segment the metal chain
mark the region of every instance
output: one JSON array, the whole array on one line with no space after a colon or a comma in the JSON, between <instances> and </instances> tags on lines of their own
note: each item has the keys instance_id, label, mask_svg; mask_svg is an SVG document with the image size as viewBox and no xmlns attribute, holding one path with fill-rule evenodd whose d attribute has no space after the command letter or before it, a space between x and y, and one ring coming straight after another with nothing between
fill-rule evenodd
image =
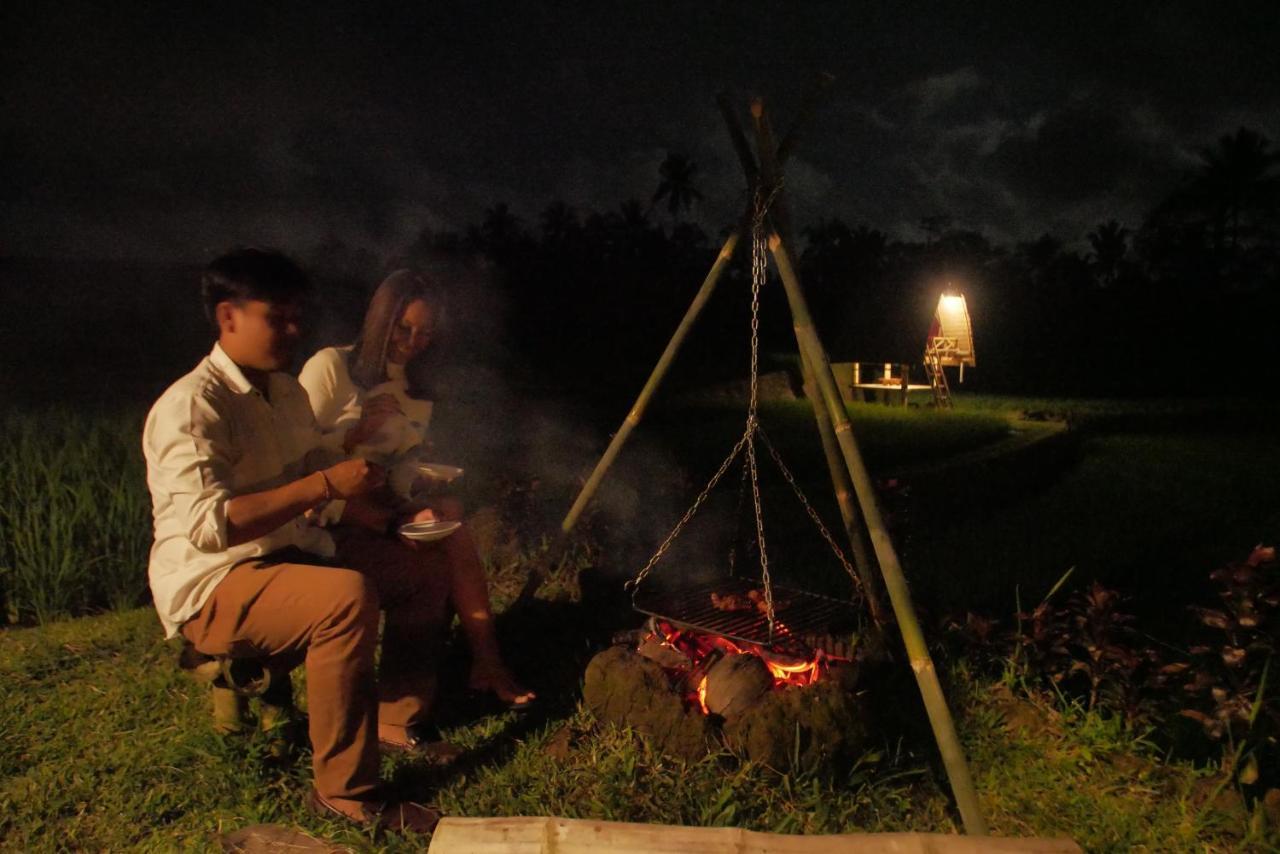
<instances>
[{"instance_id":1,"label":"metal chain","mask_svg":"<svg viewBox=\"0 0 1280 854\"><path fill-rule=\"evenodd\" d=\"M736 573L736 564L739 545L742 541L742 524L743 510L749 477L749 467L745 465L742 468L737 500L734 512L734 530L728 558L729 577L734 577Z\"/></svg>"},{"instance_id":2,"label":"metal chain","mask_svg":"<svg viewBox=\"0 0 1280 854\"><path fill-rule=\"evenodd\" d=\"M749 430L738 441L728 456L671 532L634 578L625 583L624 587L634 592L664 555L685 526L693 517L732 463L747 445L751 435Z\"/></svg>"},{"instance_id":3,"label":"metal chain","mask_svg":"<svg viewBox=\"0 0 1280 854\"><path fill-rule=\"evenodd\" d=\"M790 486L827 543L853 582L855 590L865 596L861 581L852 565L805 495L797 482L763 429L759 428L757 433L787 482Z\"/></svg>"},{"instance_id":4,"label":"metal chain","mask_svg":"<svg viewBox=\"0 0 1280 854\"><path fill-rule=\"evenodd\" d=\"M773 186L767 197L758 185L755 192L752 221L752 283L750 397L748 419L748 428L755 422L758 408L759 344L759 312L760 292L767 276L767 266L766 247L763 234L765 217L770 206L782 187L781 180Z\"/></svg>"},{"instance_id":5,"label":"metal chain","mask_svg":"<svg viewBox=\"0 0 1280 854\"><path fill-rule=\"evenodd\" d=\"M750 400L748 413L746 459L750 477L762 582L770 640L772 640L775 626L775 613L764 526L754 435L760 430L758 418L759 332L760 293L767 276L764 231L764 219L769 205L781 187L775 186L767 199L763 195L761 188L757 187L752 225L752 271Z\"/></svg>"},{"instance_id":6,"label":"metal chain","mask_svg":"<svg viewBox=\"0 0 1280 854\"><path fill-rule=\"evenodd\" d=\"M767 618L771 639L774 631L775 618L764 531L757 462L753 437L758 430L759 318L760 292L766 278L764 222L768 208L781 188L781 181L773 186L766 198L760 187L756 188L752 223L752 289L750 402L746 426L742 436L691 506L637 575L623 586L634 592L665 554L686 525L693 517L736 458L745 449L751 483Z\"/></svg>"},{"instance_id":7,"label":"metal chain","mask_svg":"<svg viewBox=\"0 0 1280 854\"><path fill-rule=\"evenodd\" d=\"M750 471L750 476L760 562L762 582L770 642L773 638L775 619L771 582L764 530L757 463L755 451L754 434L755 430L747 434L747 465Z\"/></svg>"}]
</instances>

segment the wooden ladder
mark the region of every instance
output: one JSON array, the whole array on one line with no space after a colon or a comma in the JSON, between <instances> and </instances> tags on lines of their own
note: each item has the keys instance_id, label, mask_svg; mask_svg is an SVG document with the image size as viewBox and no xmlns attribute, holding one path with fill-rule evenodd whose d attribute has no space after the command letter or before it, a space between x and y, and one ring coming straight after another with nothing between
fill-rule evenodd
<instances>
[{"instance_id":1,"label":"wooden ladder","mask_svg":"<svg viewBox=\"0 0 1280 854\"><path fill-rule=\"evenodd\" d=\"M940 408L952 408L952 402L947 379L941 361L941 357L931 341L925 353L924 364L930 383L936 406Z\"/></svg>"}]
</instances>

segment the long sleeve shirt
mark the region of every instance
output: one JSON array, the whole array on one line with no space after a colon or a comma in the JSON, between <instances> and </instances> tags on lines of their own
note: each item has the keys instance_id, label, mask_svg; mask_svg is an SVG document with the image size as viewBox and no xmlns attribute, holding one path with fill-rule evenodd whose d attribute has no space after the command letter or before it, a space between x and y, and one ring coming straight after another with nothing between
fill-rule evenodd
<instances>
[{"instance_id":1,"label":"long sleeve shirt","mask_svg":"<svg viewBox=\"0 0 1280 854\"><path fill-rule=\"evenodd\" d=\"M267 396L258 391L216 343L210 354L162 394L148 414L143 431L143 449L153 506L154 540L150 555L149 578L155 606L168 637L176 636L181 624L196 614L225 575L237 564L291 545L324 557L334 555L334 544L329 534L300 515L264 536L234 546L229 544L226 507L232 497L271 489L305 476L327 462L307 395L294 377L278 372L268 375Z\"/></svg>"},{"instance_id":2,"label":"long sleeve shirt","mask_svg":"<svg viewBox=\"0 0 1280 854\"><path fill-rule=\"evenodd\" d=\"M362 445L352 449L352 454L389 467L388 482L396 494L406 499L417 472L416 460L405 457L406 453L419 446L426 440L433 411L433 402L409 397L404 367L393 363L387 364L388 380L368 390L362 389L351 377L349 366L352 346L322 348L304 364L298 379L308 396L325 449L340 453L344 452L343 443L348 430L361 420L365 400L383 394L389 394L397 399L404 414L387 420L377 435L367 438ZM321 517L325 523L331 523L341 515L342 503L335 500Z\"/></svg>"}]
</instances>

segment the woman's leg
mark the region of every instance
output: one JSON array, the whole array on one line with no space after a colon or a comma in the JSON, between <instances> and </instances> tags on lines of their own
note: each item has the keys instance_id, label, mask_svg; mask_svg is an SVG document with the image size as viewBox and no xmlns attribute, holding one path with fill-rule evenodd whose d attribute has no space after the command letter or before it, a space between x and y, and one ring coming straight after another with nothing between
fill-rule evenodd
<instances>
[{"instance_id":1,"label":"woman's leg","mask_svg":"<svg viewBox=\"0 0 1280 854\"><path fill-rule=\"evenodd\" d=\"M475 690L492 691L502 702L520 704L530 702L536 696L516 681L503 661L497 639L485 572L469 528L465 523L460 529L435 545L445 554L450 576L450 594L472 653L473 661L469 687ZM450 496L432 501L432 508L441 519L461 520L462 510L460 502Z\"/></svg>"},{"instance_id":2,"label":"woman's leg","mask_svg":"<svg viewBox=\"0 0 1280 854\"><path fill-rule=\"evenodd\" d=\"M428 721L436 694L438 664L448 623L449 571L441 555L415 549L400 541L392 540L361 529L348 529L337 538L340 558L344 564L358 570L371 580L385 609L381 660L378 672L378 708L379 736L392 742L401 741L404 728Z\"/></svg>"}]
</instances>

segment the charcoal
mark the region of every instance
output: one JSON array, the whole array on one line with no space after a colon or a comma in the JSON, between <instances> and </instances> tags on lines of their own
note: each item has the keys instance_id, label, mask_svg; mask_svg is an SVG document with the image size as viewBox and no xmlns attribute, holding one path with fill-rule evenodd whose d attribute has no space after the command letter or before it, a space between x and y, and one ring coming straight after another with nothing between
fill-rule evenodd
<instances>
[{"instance_id":1,"label":"charcoal","mask_svg":"<svg viewBox=\"0 0 1280 854\"><path fill-rule=\"evenodd\" d=\"M654 637L644 639L637 650L640 655L657 663L667 669L683 668L687 669L692 668L693 663L688 657L678 650Z\"/></svg>"}]
</instances>

